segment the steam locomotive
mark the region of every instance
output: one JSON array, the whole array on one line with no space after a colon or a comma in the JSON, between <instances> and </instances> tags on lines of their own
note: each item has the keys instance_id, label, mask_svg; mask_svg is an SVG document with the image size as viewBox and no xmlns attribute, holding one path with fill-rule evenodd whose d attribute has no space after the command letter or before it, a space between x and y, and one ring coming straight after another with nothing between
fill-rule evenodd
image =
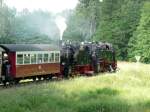
<instances>
[{"instance_id":1,"label":"steam locomotive","mask_svg":"<svg viewBox=\"0 0 150 112\"><path fill-rule=\"evenodd\" d=\"M74 76L78 74L83 75L91 75L102 72L115 72L117 67L117 63L115 57L115 51L110 43L92 43L88 42L84 43L76 43L66 42L61 45L61 47L59 46L50 45L36 44L1 44L0 47L0 78L1 82L5 85L7 82L10 83L19 83L20 80L25 79L41 80L42 79L50 79L54 77L59 77L68 78L72 76Z\"/></svg>"}]
</instances>

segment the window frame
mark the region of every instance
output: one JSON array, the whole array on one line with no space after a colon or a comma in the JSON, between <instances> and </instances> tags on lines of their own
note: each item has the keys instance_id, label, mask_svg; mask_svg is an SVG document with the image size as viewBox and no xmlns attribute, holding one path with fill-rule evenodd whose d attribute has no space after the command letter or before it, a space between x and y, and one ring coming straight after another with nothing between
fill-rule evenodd
<instances>
[{"instance_id":1,"label":"window frame","mask_svg":"<svg viewBox=\"0 0 150 112\"><path fill-rule=\"evenodd\" d=\"M47 63L49 63L49 53L43 53L43 63ZM45 54L48 55L47 60L46 62L45 61Z\"/></svg>"},{"instance_id":2,"label":"window frame","mask_svg":"<svg viewBox=\"0 0 150 112\"><path fill-rule=\"evenodd\" d=\"M21 51L23 52L16 52L16 65L27 65L39 64L52 63L60 63L60 51L26 51L28 52L24 51L25 52ZM24 58L25 60L24 54L30 54L30 63L28 64L24 63ZM18 63L17 60L17 55L23 55L23 63L21 64ZM36 63L31 63L31 57L32 53L34 55L36 55ZM38 54L42 54L42 63L38 63ZM50 54L53 53L54 53L54 61L52 62L50 62ZM44 62L44 54L48 54L48 62ZM59 61L55 61L55 54L58 53L59 53Z\"/></svg>"},{"instance_id":3,"label":"window frame","mask_svg":"<svg viewBox=\"0 0 150 112\"><path fill-rule=\"evenodd\" d=\"M37 53L37 62L35 63L40 64L44 63L43 62L43 54L41 53ZM41 58L42 59L40 63L39 60ZM39 58L39 55L41 55L41 57Z\"/></svg>"},{"instance_id":4,"label":"window frame","mask_svg":"<svg viewBox=\"0 0 150 112\"><path fill-rule=\"evenodd\" d=\"M37 63L37 54L35 53L31 53L30 56L30 64L38 64ZM32 55L36 56L35 59L36 61L33 63L32 60ZM33 57L33 59L34 59L34 58Z\"/></svg>"},{"instance_id":5,"label":"window frame","mask_svg":"<svg viewBox=\"0 0 150 112\"><path fill-rule=\"evenodd\" d=\"M23 57L23 63L27 65L30 64L31 64L31 54L27 53L27 54L23 54L24 59ZM29 58L26 64L25 55L27 55L27 58ZM29 61L29 62L28 63L28 61Z\"/></svg>"},{"instance_id":6,"label":"window frame","mask_svg":"<svg viewBox=\"0 0 150 112\"><path fill-rule=\"evenodd\" d=\"M60 53L59 52L55 52L54 55L54 61L57 62L55 63L60 62ZM57 61L56 59L56 54L59 54L58 59Z\"/></svg>"},{"instance_id":7,"label":"window frame","mask_svg":"<svg viewBox=\"0 0 150 112\"><path fill-rule=\"evenodd\" d=\"M24 64L24 54L16 54L16 65L20 65ZM18 63L18 55L22 55L22 64Z\"/></svg>"},{"instance_id":8,"label":"window frame","mask_svg":"<svg viewBox=\"0 0 150 112\"><path fill-rule=\"evenodd\" d=\"M50 52L49 55L49 63L55 63L55 53L54 52ZM53 54L53 61L50 59L52 54Z\"/></svg>"}]
</instances>

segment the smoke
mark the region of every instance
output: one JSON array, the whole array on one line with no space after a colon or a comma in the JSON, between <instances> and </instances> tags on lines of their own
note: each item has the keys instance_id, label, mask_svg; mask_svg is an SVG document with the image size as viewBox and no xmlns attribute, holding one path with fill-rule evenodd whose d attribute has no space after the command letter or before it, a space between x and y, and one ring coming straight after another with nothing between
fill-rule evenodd
<instances>
[{"instance_id":1,"label":"smoke","mask_svg":"<svg viewBox=\"0 0 150 112\"><path fill-rule=\"evenodd\" d=\"M40 10L36 10L32 12L31 12L27 9L25 9L21 12L17 12L11 20L11 26L12 30L10 30L10 34L13 39L17 43L40 43L57 42L58 40L62 40L63 34L67 27L66 22L65 16L67 19L66 15L69 16L69 13L64 13L54 14L47 11ZM13 13L13 10L12 11Z\"/></svg>"},{"instance_id":2,"label":"smoke","mask_svg":"<svg viewBox=\"0 0 150 112\"><path fill-rule=\"evenodd\" d=\"M66 20L64 17L60 16L58 16L55 21L58 28L59 28L60 34L60 40L62 40L64 31L65 31L67 27Z\"/></svg>"},{"instance_id":3,"label":"smoke","mask_svg":"<svg viewBox=\"0 0 150 112\"><path fill-rule=\"evenodd\" d=\"M18 16L15 17L14 27L13 25L15 36L16 36L20 38L29 38L40 37L42 40L42 37L46 37L52 40L59 40L60 36L58 35L60 35L59 30L55 22L56 16L55 14L50 13L46 11L38 10L33 12L29 12L27 9L23 11L18 13Z\"/></svg>"},{"instance_id":4,"label":"smoke","mask_svg":"<svg viewBox=\"0 0 150 112\"><path fill-rule=\"evenodd\" d=\"M23 1L17 0L5 0L4 3L11 9L12 7L15 11L11 13L14 13L14 18L13 22L11 19L12 29L12 37L17 38L16 41L23 42L22 39L31 41L36 39L37 37L37 41L42 42L39 40L45 41L46 41L45 38L46 38L51 41L55 41L62 40L64 31L65 31L67 27L66 22L67 17L71 16L69 12L68 14L68 10L73 10L76 6L78 2L78 0L61 0L63 1L57 0L46 0L44 3L42 0L36 1L38 0L21 0ZM63 5L62 4L62 3L67 3Z\"/></svg>"}]
</instances>

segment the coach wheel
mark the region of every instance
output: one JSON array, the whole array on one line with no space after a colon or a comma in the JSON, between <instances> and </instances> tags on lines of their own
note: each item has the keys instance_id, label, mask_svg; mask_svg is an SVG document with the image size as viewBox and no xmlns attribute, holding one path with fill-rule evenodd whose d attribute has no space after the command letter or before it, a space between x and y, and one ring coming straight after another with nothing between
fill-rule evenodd
<instances>
[{"instance_id":1,"label":"coach wheel","mask_svg":"<svg viewBox=\"0 0 150 112\"><path fill-rule=\"evenodd\" d=\"M48 79L51 80L53 76L51 75L49 75Z\"/></svg>"},{"instance_id":2,"label":"coach wheel","mask_svg":"<svg viewBox=\"0 0 150 112\"><path fill-rule=\"evenodd\" d=\"M39 82L40 81L42 77L38 77Z\"/></svg>"},{"instance_id":3,"label":"coach wheel","mask_svg":"<svg viewBox=\"0 0 150 112\"><path fill-rule=\"evenodd\" d=\"M47 76L43 76L44 81L45 80L48 80L48 77Z\"/></svg>"},{"instance_id":4,"label":"coach wheel","mask_svg":"<svg viewBox=\"0 0 150 112\"><path fill-rule=\"evenodd\" d=\"M33 77L33 81L36 81L36 77Z\"/></svg>"}]
</instances>

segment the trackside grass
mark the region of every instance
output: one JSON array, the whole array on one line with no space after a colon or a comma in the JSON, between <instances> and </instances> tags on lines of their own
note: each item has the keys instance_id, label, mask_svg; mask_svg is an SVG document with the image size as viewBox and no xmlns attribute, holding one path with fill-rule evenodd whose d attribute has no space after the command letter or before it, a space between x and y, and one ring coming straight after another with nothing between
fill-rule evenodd
<instances>
[{"instance_id":1,"label":"trackside grass","mask_svg":"<svg viewBox=\"0 0 150 112\"><path fill-rule=\"evenodd\" d=\"M78 77L74 79L50 82L46 82L41 84L34 84L25 86L8 88L9 89L0 89L0 112L150 112L150 65L132 63L120 62L119 65L120 70L116 73L108 73L100 74L96 76L92 77Z\"/></svg>"}]
</instances>

